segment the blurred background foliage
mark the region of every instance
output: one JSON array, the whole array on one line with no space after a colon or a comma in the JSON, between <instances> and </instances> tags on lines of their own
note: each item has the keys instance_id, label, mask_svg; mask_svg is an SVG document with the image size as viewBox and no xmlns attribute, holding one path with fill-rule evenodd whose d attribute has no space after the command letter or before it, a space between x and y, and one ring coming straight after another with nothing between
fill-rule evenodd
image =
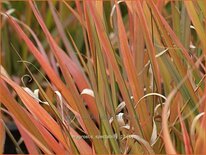
<instances>
[{"instance_id":1,"label":"blurred background foliage","mask_svg":"<svg viewBox=\"0 0 206 155\"><path fill-rule=\"evenodd\" d=\"M68 1L64 2L57 0L52 0L51 2L58 16L58 20L62 25L69 44L65 44L52 14L51 7L47 1L34 1L46 26L53 38L60 48L68 55L70 49L77 58L77 65L91 88L92 88L96 96L95 100L96 106L100 103L105 108L96 110L99 120L93 120L101 135L107 135L110 131L119 134L123 133L129 135L137 132L132 130L122 132L115 124L108 127L109 118L105 126L101 113L110 118L117 114L113 112L124 99L126 99L127 109L120 111L129 115L127 119L131 126L140 127L134 130L143 130L141 135L148 143L153 132L157 129L158 140L151 147L155 153L171 153L172 148L167 150L169 144L168 139L165 140L162 134L163 120L162 116L166 117L161 110L154 111L160 103L163 110L163 103L167 103L164 98L168 101L173 93L171 104L169 122L170 135L176 151L179 153L202 153L200 148L206 141L201 139L200 130L196 136L197 142L194 144L191 137L187 137L190 132L192 123L198 114L204 113L205 109L205 65L206 39L205 35L206 29L205 19L206 15L205 2L193 1L186 3L185 1L155 0L150 0L141 1L140 7L131 1L121 2L117 2L121 12L120 16L115 10L114 7L116 1L99 1L103 3L101 11L101 5L92 1L90 5L80 1ZM5 69L13 81L14 81L20 86L24 85L32 90L40 86L34 81L24 75L30 74L23 63L19 62L20 58L31 63L29 67L32 74L41 85L52 102L57 104L54 98L54 94L45 80L41 73L53 84L48 74L33 55L29 52L30 48L20 37L4 15L1 15L1 64ZM54 71L60 78L66 86L70 88L70 81L76 89L78 78L73 80L64 78L67 73L56 59L56 57L46 36L33 12L29 3L25 1L14 1L4 0L1 2L1 12L9 14L28 26L35 34L39 40ZM115 141L103 140L108 152L117 154L120 149L120 153L145 153L148 149L131 140L126 141L118 140L118 147L115 147ZM26 28L22 26L23 30L36 47L38 46L32 35ZM82 124L75 119L75 122L79 128L72 126L80 134L85 134L82 130ZM135 120L138 125L130 123L129 116L139 116L141 120ZM24 103L17 94L11 91L15 99L24 107ZM46 106L42 105L53 118L55 114ZM86 29L77 17L84 20L87 25ZM204 130L206 125L204 124L205 118L201 122ZM81 94L81 90L77 87L77 95ZM133 106L142 101L138 108ZM91 148L91 141L85 140ZM115 64L120 68L115 72ZM181 115L185 116L182 124L181 120ZM80 9L79 11L76 4L80 4ZM92 115L90 110L87 106L88 113ZM93 12L89 9L97 7ZM98 19L102 22L100 26L98 24ZM186 82L179 86L180 81ZM129 110L130 102L133 107ZM103 24L104 31L100 31ZM109 55L110 52L114 53L114 60L113 55ZM74 90L74 97L78 98ZM71 7L69 10L65 3ZM73 9L77 16L70 10ZM78 13L83 12L83 17ZM148 93L153 97L147 97ZM68 114L73 116L70 110ZM129 149L123 148L127 145ZM126 52L130 51L131 56ZM134 99L129 98L134 95ZM103 14L94 14L101 12ZM124 24L120 25L122 20ZM199 19L195 19L196 15ZM132 84L140 84L137 86Z\"/></svg>"}]
</instances>

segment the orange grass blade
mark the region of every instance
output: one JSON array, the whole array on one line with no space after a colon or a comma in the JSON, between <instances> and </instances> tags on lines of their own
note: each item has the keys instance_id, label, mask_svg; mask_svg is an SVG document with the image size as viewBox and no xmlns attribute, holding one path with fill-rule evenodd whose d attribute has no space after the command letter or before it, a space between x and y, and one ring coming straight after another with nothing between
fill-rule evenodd
<instances>
[{"instance_id":1,"label":"orange grass blade","mask_svg":"<svg viewBox=\"0 0 206 155\"><path fill-rule=\"evenodd\" d=\"M33 1L31 0L29 0L29 3L36 18L42 29L45 34L51 49L55 56L57 60L57 61L59 64L65 79L68 83L69 86L70 84L70 82L68 80L66 75L65 74L65 70L66 70L64 62L61 61L62 57L61 59L59 52L60 49L55 41L51 35L44 22L37 9L33 3ZM76 108L76 104L75 102L79 101L75 99L74 94L75 92L72 91L68 89L68 91L67 91L70 95L69 94L70 98L70 101L69 99L68 103L73 101L75 103L73 103Z\"/></svg>"},{"instance_id":2,"label":"orange grass blade","mask_svg":"<svg viewBox=\"0 0 206 155\"><path fill-rule=\"evenodd\" d=\"M205 148L206 144L206 107L205 102L206 104L206 99L204 98L204 113L203 118L201 120L200 126L199 124L197 130L199 131L197 132L198 134L196 141L195 150L195 154L206 154L206 146ZM204 91L204 96L205 98L206 91L206 87ZM206 84L206 81L205 82Z\"/></svg>"},{"instance_id":3,"label":"orange grass blade","mask_svg":"<svg viewBox=\"0 0 206 155\"><path fill-rule=\"evenodd\" d=\"M73 61L62 51L59 51L60 56L62 61L64 62L66 66L73 78L76 83L77 86L80 92L82 92L85 88L89 89L91 88L84 74L83 73ZM98 117L98 113L97 108L95 102L86 97L83 97L85 100L87 104L89 109L92 113L96 119L97 121Z\"/></svg>"},{"instance_id":4,"label":"orange grass blade","mask_svg":"<svg viewBox=\"0 0 206 155\"><path fill-rule=\"evenodd\" d=\"M46 130L33 119L35 118L30 117L30 118L39 130L43 134L46 139L47 142L51 144L50 145L54 147L54 151L56 149L57 151L55 152L60 153L66 153L64 152L72 153L70 147L71 149L70 145L68 149L66 149L62 146L64 145L60 145L54 141L54 137L50 135L50 133ZM85 141L86 140L80 139L78 138L82 137L71 127L69 129L70 133L73 138L74 141L77 146L77 147L82 154L89 153L89 155L92 151L90 147Z\"/></svg>"},{"instance_id":5,"label":"orange grass blade","mask_svg":"<svg viewBox=\"0 0 206 155\"><path fill-rule=\"evenodd\" d=\"M147 24L144 14L144 12L141 5L140 1L137 1L136 5L134 4L136 6L135 11L136 11L141 23L144 37L146 46L147 46L149 56L151 61L154 74L158 91L161 91L161 78L159 69L157 61L155 57L156 54L154 46L152 42L152 40Z\"/></svg>"},{"instance_id":6,"label":"orange grass blade","mask_svg":"<svg viewBox=\"0 0 206 155\"><path fill-rule=\"evenodd\" d=\"M3 119L2 115L3 117L2 112L0 109L0 154L3 154L4 150L4 146L6 138L6 134L5 129L3 123Z\"/></svg>"},{"instance_id":7,"label":"orange grass blade","mask_svg":"<svg viewBox=\"0 0 206 155\"><path fill-rule=\"evenodd\" d=\"M66 32L65 34L64 29L58 16L52 3L50 0L48 0L49 6L55 22L55 23L57 27L57 31L58 29L59 34L61 37L65 47L66 47L66 50L71 58L75 63L79 65L79 63L75 54L74 55L74 51L67 37L66 36Z\"/></svg>"},{"instance_id":8,"label":"orange grass blade","mask_svg":"<svg viewBox=\"0 0 206 155\"><path fill-rule=\"evenodd\" d=\"M203 46L203 50L206 56L206 32L204 31L204 27L203 27L201 22L200 21L199 17L195 9L193 1L184 1L184 3L186 7L188 14L194 26L197 33L202 44L201 45Z\"/></svg>"},{"instance_id":9,"label":"orange grass blade","mask_svg":"<svg viewBox=\"0 0 206 155\"><path fill-rule=\"evenodd\" d=\"M55 152L60 153L64 152L63 146L62 147L54 140L54 136L53 138L48 131L47 131L41 126L36 122L35 121L31 116L30 118L38 129L40 131L41 131L44 136L46 140L53 148ZM83 153L87 152L91 152L91 149L86 142L82 139L78 139L78 137L80 137L71 127L70 129L71 135L75 136L74 137L74 141L77 145L79 150L80 149L82 151L79 151ZM58 127L60 126L57 126L53 123L47 119L45 118L47 117L43 111L41 110L37 110L38 104L37 102L35 106L36 107L33 111L33 112L31 111L33 114L35 116L41 120L41 118L48 122L48 124L52 124L50 125L54 127L54 130L49 129L50 132L54 134L52 135L56 135L57 134L53 132L57 132L58 134L58 128L56 131L55 126ZM28 102L30 102L30 104L34 103L33 99L32 99L25 94L29 99L28 98ZM42 117L37 114L35 114L34 110L39 111L36 113L40 112L41 115L45 117ZM47 126L49 126L44 123L46 122L41 122ZM32 109L31 105L28 109ZM23 91L18 89L20 92ZM68 146L64 146L66 149L67 147ZM61 144L64 144L64 141L63 143ZM22 100L24 100L23 98ZM48 117L50 117L49 115ZM57 136L56 138L58 138ZM61 142L61 140L59 141ZM17 88L16 89L17 91ZM20 96L21 98L21 95ZM28 108L28 105L27 106ZM31 134L30 135L31 137ZM63 137L62 138L63 140Z\"/></svg>"},{"instance_id":10,"label":"orange grass blade","mask_svg":"<svg viewBox=\"0 0 206 155\"><path fill-rule=\"evenodd\" d=\"M86 141L82 139L82 140L78 138L81 138L81 134L80 136L72 127L70 128L69 128L71 136L72 136L73 140L75 143L78 149L81 154L93 154L92 151L92 150L91 146L88 145Z\"/></svg>"},{"instance_id":11,"label":"orange grass blade","mask_svg":"<svg viewBox=\"0 0 206 155\"><path fill-rule=\"evenodd\" d=\"M137 75L135 71L135 67L133 62L132 59L132 54L127 40L128 40L125 29L123 23L119 7L116 3L117 15L117 22L118 28L119 42L122 56L125 68L130 85L135 102L139 102L137 101L144 95L142 91L141 90L140 83L138 82ZM148 121L149 121L148 116L148 111L145 102L143 103L140 104L142 105L138 105L137 112L141 123ZM151 132L151 124L148 123L147 125L143 127L144 133L144 134L148 135L145 137L149 138L149 132ZM144 130L145 129L147 130Z\"/></svg>"},{"instance_id":12,"label":"orange grass blade","mask_svg":"<svg viewBox=\"0 0 206 155\"><path fill-rule=\"evenodd\" d=\"M78 104L79 107L77 109L75 99L70 89L70 92L66 87L60 80L58 76L56 75L52 69L49 64L46 63L46 62L40 53L26 35L21 29L15 21L10 17L9 20L19 34L21 38L25 41L28 47L32 53L36 58L43 68L51 80L62 94L64 96L68 103L70 103L73 109L71 109L75 114L79 114L75 112L75 111L79 110L82 115L85 119L83 120L87 128L90 135L94 137L97 135L99 135L99 132L94 123L90 118L90 117L86 109L82 103L80 101ZM101 139L93 138L94 139L90 139L93 141L97 152L102 153L106 153L106 150L103 143ZM49 41L53 43L52 46L57 50L58 47L54 41L51 36L46 36L49 37ZM75 115L79 118L81 118L81 116L79 115ZM41 24L45 26L42 20ZM57 55L59 51L58 51L55 51ZM67 70L66 69L65 74L67 74ZM31 0L31 6L33 6ZM36 15L38 16L38 14L36 11ZM78 100L81 100L79 97ZM33 8L34 10L35 12L35 8ZM46 27L44 30L46 31ZM65 67L64 65L61 66Z\"/></svg>"},{"instance_id":13,"label":"orange grass blade","mask_svg":"<svg viewBox=\"0 0 206 155\"><path fill-rule=\"evenodd\" d=\"M183 46L180 42L178 38L176 36L174 32L173 32L168 24L162 16L158 10L158 9L152 1L147 0L147 3L150 8L151 8L154 14L154 19L156 20L157 24L157 25L161 31L161 32L164 37L165 44L170 48L170 47L174 47L173 44L173 40L177 46L181 48L182 51L184 56L186 57L189 63L190 62L191 62L191 58L187 58L188 56L187 57L188 54ZM170 65L174 71L175 72L171 74L174 78L176 82L177 83L183 79L181 78L185 76L187 72L186 67L180 60L179 57L176 52L178 52L178 50L176 50L173 48L172 48L168 50L175 64L176 68L170 64ZM192 110L196 105L197 102L198 104L198 100L196 95L189 80L188 79L180 90L183 95L184 99L187 100L190 98L189 105ZM164 60L168 59L164 57L163 61L165 61L164 63L169 63L167 64L168 66L170 62L167 62ZM198 111L199 110L195 109L194 113L198 113ZM190 65L194 64L194 63L190 63Z\"/></svg>"},{"instance_id":14,"label":"orange grass blade","mask_svg":"<svg viewBox=\"0 0 206 155\"><path fill-rule=\"evenodd\" d=\"M1 78L0 79L0 102L4 104L5 106L12 114L24 127L28 129L31 134L33 134L36 138L36 139L40 141L42 145L39 146L44 150L46 154L47 153L51 153L52 152L51 148L46 142L43 137L40 133L36 126L32 123L31 124L31 120L28 117L28 115L18 104L13 98L7 89Z\"/></svg>"},{"instance_id":15,"label":"orange grass blade","mask_svg":"<svg viewBox=\"0 0 206 155\"><path fill-rule=\"evenodd\" d=\"M15 121L17 127L21 135L27 149L30 154L39 154L39 149L38 151L37 147L29 135L30 134L26 134L28 133L23 130L21 126L17 120L16 121L14 116L13 118Z\"/></svg>"},{"instance_id":16,"label":"orange grass blade","mask_svg":"<svg viewBox=\"0 0 206 155\"><path fill-rule=\"evenodd\" d=\"M32 114L39 119L42 123L51 133L55 135L58 140L66 147L67 147L67 145L63 137L60 127L46 111L42 108L38 102L33 99L35 98L33 98L18 85L9 79L6 78L2 76L0 77L6 82L13 87L13 88L17 93L25 105Z\"/></svg>"},{"instance_id":17,"label":"orange grass blade","mask_svg":"<svg viewBox=\"0 0 206 155\"><path fill-rule=\"evenodd\" d=\"M163 108L162 113L162 124L163 138L165 146L166 153L169 154L176 154L176 151L173 145L170 135L168 124L168 111L170 107L170 104L172 100L177 92L178 88L176 88L168 95L170 96L168 96ZM181 84L177 85L180 86L180 85Z\"/></svg>"},{"instance_id":18,"label":"orange grass blade","mask_svg":"<svg viewBox=\"0 0 206 155\"><path fill-rule=\"evenodd\" d=\"M190 141L189 135L186 128L184 121L182 118L181 114L180 107L178 109L178 113L180 121L181 129L182 130L183 140L185 148L185 153L188 154L192 154L193 153L192 148Z\"/></svg>"},{"instance_id":19,"label":"orange grass blade","mask_svg":"<svg viewBox=\"0 0 206 155\"><path fill-rule=\"evenodd\" d=\"M52 148L53 152L57 153L61 153L66 151L65 150L61 144L57 142L53 136L38 122L32 117L34 116L28 115L28 118L32 121L29 123L33 123L36 126L38 131L40 132L44 139L46 141L50 148ZM31 132L24 127L26 126L24 126L14 117L13 117L17 125L17 127L18 127L22 128L24 132L26 132L31 139L41 148L41 147L45 147L46 146L42 146L41 141L40 141L37 139L36 138L32 133L31 135Z\"/></svg>"},{"instance_id":20,"label":"orange grass blade","mask_svg":"<svg viewBox=\"0 0 206 155\"><path fill-rule=\"evenodd\" d=\"M137 133L141 132L141 129L139 123L138 125L138 121L137 116L128 93L125 83L123 79L117 63L114 52L109 41L109 39L106 33L103 25L99 17L98 16L97 11L92 1L87 1L86 4L89 8L93 17L97 32L100 43L101 42L103 50L105 53L108 59L108 60L111 64L115 74L115 77L116 79L121 92L124 100L127 105L127 106L129 113L131 116L132 125L134 125L134 128L136 132Z\"/></svg>"},{"instance_id":21,"label":"orange grass blade","mask_svg":"<svg viewBox=\"0 0 206 155\"><path fill-rule=\"evenodd\" d=\"M56 57L60 65L60 67L62 70L63 76L64 74L65 79L70 86L74 85L72 81L69 78L70 75L67 75L71 73L67 72L67 71L69 67L69 71L73 71L71 72L76 74L72 74L76 81L78 85L81 89L80 91L81 91L85 88L89 88L88 84L85 79L85 75L84 77L83 74L78 74L76 73L80 73L81 70L79 68L78 70L74 70L74 65L77 66L76 69L77 69L78 65L74 63L73 62L73 66L71 63L69 64L67 63L72 62L73 61L70 61L68 62L69 58L66 55L58 46L54 40L46 27L46 26L43 21L40 15L37 11L37 10L33 4L31 0L29 1L34 14L35 14L36 17L46 36L50 46ZM71 96L73 100L79 104L83 104L82 101L83 100L80 100L78 96L77 91L71 91L72 90L73 90L77 87L73 87L73 89L69 90L72 95ZM94 114L97 114L97 111L94 110L95 107L94 105L91 106L89 105L90 108L93 107L92 109L94 112ZM96 118L98 117L96 116L95 116ZM66 59L65 61L63 60ZM74 93L76 92L76 94ZM68 67L65 67L66 66ZM76 96L78 97L75 97Z\"/></svg>"},{"instance_id":22,"label":"orange grass blade","mask_svg":"<svg viewBox=\"0 0 206 155\"><path fill-rule=\"evenodd\" d=\"M85 27L85 23L81 16L81 15L78 14L71 6L67 4L65 0L63 0L63 2L71 12L77 19L81 24L84 28ZM76 4L78 4L78 1L75 1Z\"/></svg>"},{"instance_id":23,"label":"orange grass blade","mask_svg":"<svg viewBox=\"0 0 206 155\"><path fill-rule=\"evenodd\" d=\"M17 23L8 15L8 17L9 21L16 31L20 37L21 38L24 40L28 47L30 52L33 54L36 59L40 64L48 76L49 78L56 87L57 87L58 91L60 91L64 97L68 102L72 108L71 110L74 111L78 111L76 105L76 104L70 92L66 87L64 84L57 75L48 63L46 59L44 58L40 52L34 45L31 41L26 35Z\"/></svg>"}]
</instances>

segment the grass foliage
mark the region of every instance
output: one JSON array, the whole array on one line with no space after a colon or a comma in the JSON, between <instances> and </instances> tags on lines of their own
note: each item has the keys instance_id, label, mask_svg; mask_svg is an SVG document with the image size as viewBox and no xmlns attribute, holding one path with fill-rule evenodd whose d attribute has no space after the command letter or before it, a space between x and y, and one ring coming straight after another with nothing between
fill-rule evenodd
<instances>
[{"instance_id":1,"label":"grass foliage","mask_svg":"<svg viewBox=\"0 0 206 155\"><path fill-rule=\"evenodd\" d=\"M4 153L5 136L11 132L7 125L13 123L17 127L21 135L20 139L16 141L10 133L18 153L26 153L19 144L24 143L28 152L37 154L44 153L52 154L61 153L84 154L160 154L164 153L173 154L180 153L191 154L195 153L200 154L206 153L206 125L206 86L205 80L206 70L205 66L206 46L206 1L200 0L196 1L188 0L177 1L169 0L144 0L130 1L124 0L118 1L114 0L106 1L101 0L95 1L68 1L64 0L44 1L14 1L4 0L0 2L1 8L0 93L0 153Z\"/></svg>"}]
</instances>

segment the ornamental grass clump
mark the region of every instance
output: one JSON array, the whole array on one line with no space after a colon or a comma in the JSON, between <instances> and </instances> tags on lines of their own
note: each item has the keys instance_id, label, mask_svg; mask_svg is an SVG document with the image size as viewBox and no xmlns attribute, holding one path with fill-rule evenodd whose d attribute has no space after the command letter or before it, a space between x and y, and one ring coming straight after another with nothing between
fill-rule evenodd
<instances>
[{"instance_id":1,"label":"ornamental grass clump","mask_svg":"<svg viewBox=\"0 0 206 155\"><path fill-rule=\"evenodd\" d=\"M7 139L11 139L14 149L12 153L51 154L67 153L76 154L166 154L184 153L189 154L202 154L206 153L206 123L206 88L205 84L206 28L206 1L174 1L170 0L106 1L101 0L97 1L65 1L36 1L32 0L24 1L11 1L3 0L1 4L0 97L0 153L6 153ZM12 132L11 125L18 130L20 137L16 138Z\"/></svg>"}]
</instances>

